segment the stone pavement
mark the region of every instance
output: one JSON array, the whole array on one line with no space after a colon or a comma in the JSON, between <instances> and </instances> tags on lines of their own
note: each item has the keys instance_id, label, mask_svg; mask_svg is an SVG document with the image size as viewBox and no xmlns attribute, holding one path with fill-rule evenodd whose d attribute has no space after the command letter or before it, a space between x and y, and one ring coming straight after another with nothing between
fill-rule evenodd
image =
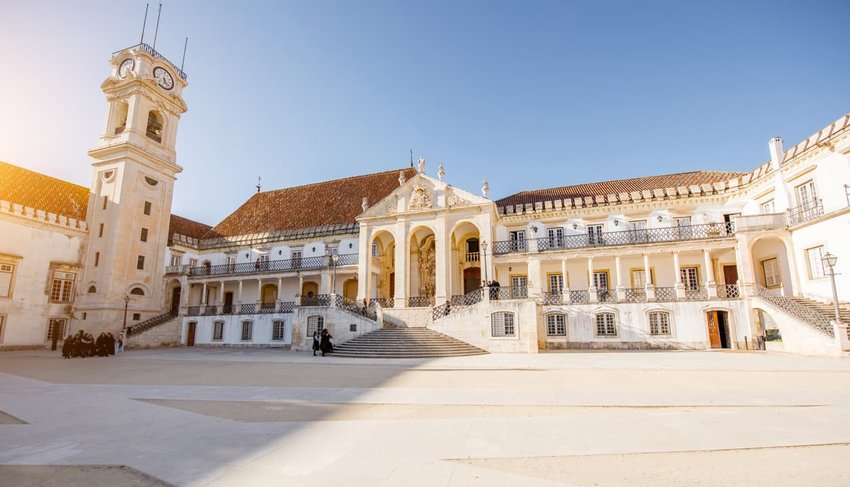
<instances>
[{"instance_id":1,"label":"stone pavement","mask_svg":"<svg viewBox=\"0 0 850 487\"><path fill-rule=\"evenodd\" d=\"M175 485L361 485L365 486L568 485L850 485L850 425L850 361L765 353L696 352L560 353L533 355L492 355L424 360L362 360L276 350L208 350L182 349L131 351L117 357L64 360L56 353L24 351L0 353L0 416L19 420L0 422L0 484L26 484L24 476L3 477L4 465L122 465ZM78 473L69 475L65 487L87 484Z\"/></svg>"}]
</instances>

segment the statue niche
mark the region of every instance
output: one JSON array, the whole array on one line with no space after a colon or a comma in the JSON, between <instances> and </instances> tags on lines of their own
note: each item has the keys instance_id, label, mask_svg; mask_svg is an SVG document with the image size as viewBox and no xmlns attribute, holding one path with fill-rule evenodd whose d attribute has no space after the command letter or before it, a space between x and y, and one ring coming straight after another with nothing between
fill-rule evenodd
<instances>
[{"instance_id":1,"label":"statue niche","mask_svg":"<svg viewBox=\"0 0 850 487\"><path fill-rule=\"evenodd\" d=\"M419 280L419 296L435 297L436 284L435 272L436 266L436 252L434 235L428 235L420 244L418 248Z\"/></svg>"}]
</instances>

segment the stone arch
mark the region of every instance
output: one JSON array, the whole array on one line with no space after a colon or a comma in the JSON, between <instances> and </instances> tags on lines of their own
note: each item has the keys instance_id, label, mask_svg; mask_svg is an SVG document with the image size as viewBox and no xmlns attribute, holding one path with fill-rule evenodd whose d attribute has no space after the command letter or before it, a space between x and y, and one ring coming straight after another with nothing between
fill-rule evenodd
<instances>
[{"instance_id":1,"label":"stone arch","mask_svg":"<svg viewBox=\"0 0 850 487\"><path fill-rule=\"evenodd\" d=\"M409 233L409 260L407 281L408 285L408 296L414 306L427 306L426 301L433 305L436 294L436 254L437 250L436 239L436 232L428 225L420 225L413 228Z\"/></svg>"},{"instance_id":2,"label":"stone arch","mask_svg":"<svg viewBox=\"0 0 850 487\"><path fill-rule=\"evenodd\" d=\"M127 287L127 293L132 296L140 296L138 297L146 296L150 295L148 287L141 283L134 283Z\"/></svg>"},{"instance_id":3,"label":"stone arch","mask_svg":"<svg viewBox=\"0 0 850 487\"><path fill-rule=\"evenodd\" d=\"M166 308L172 311L176 311L179 309L182 293L183 291L181 282L177 279L170 279L166 285L165 301Z\"/></svg>"},{"instance_id":4,"label":"stone arch","mask_svg":"<svg viewBox=\"0 0 850 487\"><path fill-rule=\"evenodd\" d=\"M358 280L355 278L344 280L343 285L343 296L348 299L353 300L357 300L358 284Z\"/></svg>"},{"instance_id":5,"label":"stone arch","mask_svg":"<svg viewBox=\"0 0 850 487\"><path fill-rule=\"evenodd\" d=\"M159 111L154 109L154 110L149 111L146 129L146 136L155 141L160 143L162 142L164 126L164 119L162 115Z\"/></svg>"},{"instance_id":6,"label":"stone arch","mask_svg":"<svg viewBox=\"0 0 850 487\"><path fill-rule=\"evenodd\" d=\"M771 289L776 289L786 296L793 296L796 289L794 279L795 265L791 249L793 248L790 239L781 235L766 235L754 238L749 244L747 251L750 256L752 274L756 284Z\"/></svg>"},{"instance_id":7,"label":"stone arch","mask_svg":"<svg viewBox=\"0 0 850 487\"><path fill-rule=\"evenodd\" d=\"M447 273L449 281L448 288L450 295L461 295L473 291L481 286L482 278L482 267L486 256L482 258L481 235L481 229L474 221L462 220L455 223L449 236L450 260L449 258L450 267Z\"/></svg>"},{"instance_id":8,"label":"stone arch","mask_svg":"<svg viewBox=\"0 0 850 487\"><path fill-rule=\"evenodd\" d=\"M367 269L367 296L382 299L392 299L395 295L396 264L395 260L397 240L394 232L387 229L382 229L373 233L367 253L368 262Z\"/></svg>"},{"instance_id":9,"label":"stone arch","mask_svg":"<svg viewBox=\"0 0 850 487\"><path fill-rule=\"evenodd\" d=\"M270 305L273 307L277 300L278 292L278 288L276 284L271 283L267 283L262 285L261 290L261 304L264 309Z\"/></svg>"},{"instance_id":10,"label":"stone arch","mask_svg":"<svg viewBox=\"0 0 850 487\"><path fill-rule=\"evenodd\" d=\"M729 346L722 348L737 349L738 347L736 337L738 336L737 331L737 317L734 312L733 308L727 306L717 305L709 305L700 308L704 328L706 332L706 341L711 348L709 313L716 312L723 313L725 317L725 324L727 328Z\"/></svg>"},{"instance_id":11,"label":"stone arch","mask_svg":"<svg viewBox=\"0 0 850 487\"><path fill-rule=\"evenodd\" d=\"M304 297L313 298L317 296L319 292L319 286L317 282L311 281L305 281L302 286L301 292L301 296Z\"/></svg>"}]
</instances>

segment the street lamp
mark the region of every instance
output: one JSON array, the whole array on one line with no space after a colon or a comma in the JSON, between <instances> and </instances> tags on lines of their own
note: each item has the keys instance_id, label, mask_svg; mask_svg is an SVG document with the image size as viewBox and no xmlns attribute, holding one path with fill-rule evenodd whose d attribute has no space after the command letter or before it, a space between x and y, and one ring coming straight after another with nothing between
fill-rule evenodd
<instances>
[{"instance_id":1,"label":"street lamp","mask_svg":"<svg viewBox=\"0 0 850 487\"><path fill-rule=\"evenodd\" d=\"M125 294L123 298L124 303L124 307L123 324L122 331L126 329L128 305L130 298L129 294Z\"/></svg>"},{"instance_id":2,"label":"street lamp","mask_svg":"<svg viewBox=\"0 0 850 487\"><path fill-rule=\"evenodd\" d=\"M333 268L332 289L332 294L336 294L336 274L337 266L339 259L339 255L335 253L331 255L331 260L333 264Z\"/></svg>"},{"instance_id":3,"label":"street lamp","mask_svg":"<svg viewBox=\"0 0 850 487\"><path fill-rule=\"evenodd\" d=\"M827 254L822 257L822 263L829 267L829 272L831 279L835 319L836 323L841 321L840 314L837 291L835 280L835 276L834 267L837 262L837 257L828 252Z\"/></svg>"},{"instance_id":4,"label":"street lamp","mask_svg":"<svg viewBox=\"0 0 850 487\"><path fill-rule=\"evenodd\" d=\"M484 281L486 285L488 283L487 268L487 260L486 258L488 245L486 241L482 241L481 244L484 266Z\"/></svg>"}]
</instances>

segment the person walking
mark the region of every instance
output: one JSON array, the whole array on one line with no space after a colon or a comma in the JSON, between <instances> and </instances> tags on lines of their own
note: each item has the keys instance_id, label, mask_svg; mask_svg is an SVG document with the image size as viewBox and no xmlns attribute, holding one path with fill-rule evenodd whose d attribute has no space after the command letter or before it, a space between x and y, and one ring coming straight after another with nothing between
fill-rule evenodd
<instances>
[{"instance_id":1,"label":"person walking","mask_svg":"<svg viewBox=\"0 0 850 487\"><path fill-rule=\"evenodd\" d=\"M327 353L331 353L333 350L332 342L331 341L332 337L328 331L324 329L321 335L320 347L323 357Z\"/></svg>"},{"instance_id":2,"label":"person walking","mask_svg":"<svg viewBox=\"0 0 850 487\"><path fill-rule=\"evenodd\" d=\"M320 340L319 333L318 331L314 331L312 338L312 344L313 356L316 356L316 352L321 349L320 348Z\"/></svg>"}]
</instances>

